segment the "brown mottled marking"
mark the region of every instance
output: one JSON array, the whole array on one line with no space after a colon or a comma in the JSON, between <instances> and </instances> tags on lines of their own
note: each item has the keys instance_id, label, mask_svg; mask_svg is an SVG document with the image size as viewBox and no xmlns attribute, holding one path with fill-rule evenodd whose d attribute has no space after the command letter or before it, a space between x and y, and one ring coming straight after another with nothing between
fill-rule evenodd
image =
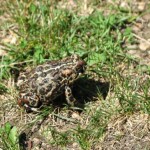
<instances>
[{"instance_id":1,"label":"brown mottled marking","mask_svg":"<svg viewBox=\"0 0 150 150\"><path fill-rule=\"evenodd\" d=\"M31 83L33 89L34 88L38 85L36 85L36 81L34 79Z\"/></svg>"},{"instance_id":2,"label":"brown mottled marking","mask_svg":"<svg viewBox=\"0 0 150 150\"><path fill-rule=\"evenodd\" d=\"M43 86L39 91L41 95L44 95L46 91L46 90Z\"/></svg>"},{"instance_id":3,"label":"brown mottled marking","mask_svg":"<svg viewBox=\"0 0 150 150\"><path fill-rule=\"evenodd\" d=\"M29 102L27 99L21 98L19 99L18 100L18 104L21 108L24 104L27 104L28 106Z\"/></svg>"},{"instance_id":4,"label":"brown mottled marking","mask_svg":"<svg viewBox=\"0 0 150 150\"><path fill-rule=\"evenodd\" d=\"M42 66L38 66L36 69L37 72L41 72L43 69L43 67Z\"/></svg>"},{"instance_id":5,"label":"brown mottled marking","mask_svg":"<svg viewBox=\"0 0 150 150\"><path fill-rule=\"evenodd\" d=\"M38 74L34 74L33 78L38 78Z\"/></svg>"},{"instance_id":6,"label":"brown mottled marking","mask_svg":"<svg viewBox=\"0 0 150 150\"><path fill-rule=\"evenodd\" d=\"M48 75L44 72L42 72L41 77L46 77Z\"/></svg>"},{"instance_id":7,"label":"brown mottled marking","mask_svg":"<svg viewBox=\"0 0 150 150\"><path fill-rule=\"evenodd\" d=\"M66 77L71 75L73 72L71 69L64 69L66 70L62 70L62 75Z\"/></svg>"},{"instance_id":8,"label":"brown mottled marking","mask_svg":"<svg viewBox=\"0 0 150 150\"><path fill-rule=\"evenodd\" d=\"M43 79L42 83L45 84L49 82L49 78L44 78L46 79Z\"/></svg>"}]
</instances>

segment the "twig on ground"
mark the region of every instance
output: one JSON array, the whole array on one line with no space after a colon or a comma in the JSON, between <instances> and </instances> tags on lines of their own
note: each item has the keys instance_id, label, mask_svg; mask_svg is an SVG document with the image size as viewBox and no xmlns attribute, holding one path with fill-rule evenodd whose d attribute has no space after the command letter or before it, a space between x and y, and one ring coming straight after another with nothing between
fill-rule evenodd
<instances>
[{"instance_id":1,"label":"twig on ground","mask_svg":"<svg viewBox=\"0 0 150 150\"><path fill-rule=\"evenodd\" d=\"M150 45L150 42L147 40L141 37L136 34L133 33L133 36L145 42Z\"/></svg>"}]
</instances>

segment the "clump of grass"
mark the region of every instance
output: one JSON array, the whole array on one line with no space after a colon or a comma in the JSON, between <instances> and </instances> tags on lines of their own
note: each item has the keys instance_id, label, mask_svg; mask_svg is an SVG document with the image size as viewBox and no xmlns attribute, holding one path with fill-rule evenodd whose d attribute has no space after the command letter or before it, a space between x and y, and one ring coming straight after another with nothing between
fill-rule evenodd
<instances>
[{"instance_id":1,"label":"clump of grass","mask_svg":"<svg viewBox=\"0 0 150 150\"><path fill-rule=\"evenodd\" d=\"M17 33L19 36L17 43L14 45L7 44L8 50L8 55L1 60L1 65L6 67L1 67L1 77L7 75L10 68L9 65L15 62L16 63L30 61L34 64L40 63L45 61L45 59L59 59L63 57L72 53L77 53L81 55L88 51L89 55L90 55L88 59L89 64L100 62L107 62L107 59L112 59L108 61L114 64L114 56L119 52L120 54L121 50L120 45L122 41L122 35L119 30L123 24L129 18L116 15L111 15L106 18L99 12L96 12L88 17L82 17L72 13L66 10L62 10L51 8L51 3L47 2L32 3L26 2L19 2L13 5L9 5L10 7L9 9L11 13L15 23L18 27ZM114 30L117 34L114 40L113 33Z\"/></svg>"},{"instance_id":2,"label":"clump of grass","mask_svg":"<svg viewBox=\"0 0 150 150\"><path fill-rule=\"evenodd\" d=\"M0 84L0 94L2 94L6 92L8 91L6 90L8 90L6 86L1 83Z\"/></svg>"},{"instance_id":3,"label":"clump of grass","mask_svg":"<svg viewBox=\"0 0 150 150\"><path fill-rule=\"evenodd\" d=\"M12 127L10 123L7 122L4 126L5 127L1 127L0 130L0 137L1 139L0 144L1 142L0 146L1 144L0 148L5 149L15 150L13 149L18 150L19 150L18 137L17 129L16 126Z\"/></svg>"}]
</instances>

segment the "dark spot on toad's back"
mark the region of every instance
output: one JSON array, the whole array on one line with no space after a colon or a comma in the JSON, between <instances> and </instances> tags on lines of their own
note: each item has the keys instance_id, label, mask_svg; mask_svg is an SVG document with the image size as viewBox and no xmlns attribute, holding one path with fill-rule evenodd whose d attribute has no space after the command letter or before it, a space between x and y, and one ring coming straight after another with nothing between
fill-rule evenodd
<instances>
[{"instance_id":1,"label":"dark spot on toad's back","mask_svg":"<svg viewBox=\"0 0 150 150\"><path fill-rule=\"evenodd\" d=\"M49 85L46 87L47 91L45 92L49 92L52 88L52 85Z\"/></svg>"},{"instance_id":2,"label":"dark spot on toad's back","mask_svg":"<svg viewBox=\"0 0 150 150\"><path fill-rule=\"evenodd\" d=\"M49 78L44 78L46 79L43 79L42 83L45 84L49 82Z\"/></svg>"},{"instance_id":3,"label":"dark spot on toad's back","mask_svg":"<svg viewBox=\"0 0 150 150\"><path fill-rule=\"evenodd\" d=\"M58 70L53 70L53 72L51 73L53 77L57 75L59 75L59 70L57 69Z\"/></svg>"},{"instance_id":4,"label":"dark spot on toad's back","mask_svg":"<svg viewBox=\"0 0 150 150\"><path fill-rule=\"evenodd\" d=\"M37 72L41 72L43 69L43 67L42 66L38 66L36 69Z\"/></svg>"},{"instance_id":5,"label":"dark spot on toad's back","mask_svg":"<svg viewBox=\"0 0 150 150\"><path fill-rule=\"evenodd\" d=\"M46 89L42 87L39 91L41 95L44 95L46 90L44 90Z\"/></svg>"},{"instance_id":6,"label":"dark spot on toad's back","mask_svg":"<svg viewBox=\"0 0 150 150\"><path fill-rule=\"evenodd\" d=\"M34 74L33 78L38 78L38 74Z\"/></svg>"},{"instance_id":7,"label":"dark spot on toad's back","mask_svg":"<svg viewBox=\"0 0 150 150\"><path fill-rule=\"evenodd\" d=\"M31 84L32 88L35 88L37 85L34 79Z\"/></svg>"},{"instance_id":8,"label":"dark spot on toad's back","mask_svg":"<svg viewBox=\"0 0 150 150\"><path fill-rule=\"evenodd\" d=\"M23 81L27 78L25 76L21 76L19 79L19 80L23 80Z\"/></svg>"},{"instance_id":9,"label":"dark spot on toad's back","mask_svg":"<svg viewBox=\"0 0 150 150\"><path fill-rule=\"evenodd\" d=\"M42 72L41 77L46 77L48 75L44 72Z\"/></svg>"}]
</instances>

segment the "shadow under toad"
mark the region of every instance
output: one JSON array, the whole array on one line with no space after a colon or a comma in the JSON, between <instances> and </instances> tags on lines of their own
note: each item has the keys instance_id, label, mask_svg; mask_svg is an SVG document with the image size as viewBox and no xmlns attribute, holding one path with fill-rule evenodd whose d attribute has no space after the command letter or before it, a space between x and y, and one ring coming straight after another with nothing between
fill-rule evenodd
<instances>
[{"instance_id":1,"label":"shadow under toad","mask_svg":"<svg viewBox=\"0 0 150 150\"><path fill-rule=\"evenodd\" d=\"M95 101L97 96L101 95L104 100L106 99L109 89L109 84L110 86L109 82L104 82L96 81L91 79L87 79L86 77L82 78L81 78L76 81L75 82L73 85L72 91L73 95L76 99L78 102L79 103L81 104L81 108L84 108L84 105L88 102ZM55 101L54 100L52 105L55 107L57 107L61 108L65 106L63 105L68 105L66 101L66 98L64 93L63 95L59 96Z\"/></svg>"}]
</instances>

